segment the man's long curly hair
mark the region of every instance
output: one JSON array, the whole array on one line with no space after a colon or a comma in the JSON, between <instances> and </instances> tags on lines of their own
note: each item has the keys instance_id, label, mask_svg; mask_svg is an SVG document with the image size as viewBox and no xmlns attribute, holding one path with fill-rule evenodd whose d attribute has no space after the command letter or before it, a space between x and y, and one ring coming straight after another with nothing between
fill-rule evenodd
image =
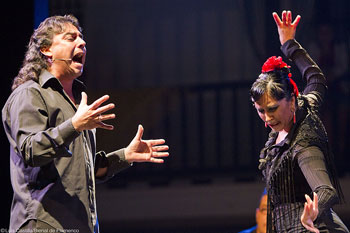
<instances>
[{"instance_id":1,"label":"man's long curly hair","mask_svg":"<svg viewBox=\"0 0 350 233\"><path fill-rule=\"evenodd\" d=\"M75 26L81 33L82 30L76 17L72 15L65 15L63 16L53 16L45 19L33 33L30 39L22 66L17 76L14 78L12 86L12 91L25 82L31 80L38 82L39 75L41 74L42 70L47 69L49 65L49 61L45 55L41 53L41 50L48 48L52 45L53 37L58 34L64 32L66 24L71 24Z\"/></svg>"}]
</instances>

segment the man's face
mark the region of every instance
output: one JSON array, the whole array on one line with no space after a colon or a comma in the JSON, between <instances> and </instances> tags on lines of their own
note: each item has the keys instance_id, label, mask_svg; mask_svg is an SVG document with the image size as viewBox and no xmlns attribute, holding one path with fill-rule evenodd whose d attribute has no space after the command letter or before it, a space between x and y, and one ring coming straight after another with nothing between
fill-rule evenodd
<instances>
[{"instance_id":1,"label":"man's face","mask_svg":"<svg viewBox=\"0 0 350 233\"><path fill-rule=\"evenodd\" d=\"M266 233L267 212L267 195L265 195L261 198L259 208L256 209L256 217L257 229L257 233Z\"/></svg>"},{"instance_id":2,"label":"man's face","mask_svg":"<svg viewBox=\"0 0 350 233\"><path fill-rule=\"evenodd\" d=\"M74 78L78 77L82 74L85 61L86 57L86 43L83 39L82 35L78 29L73 25L68 23L65 25L65 29L63 33L57 34L53 37L53 41L52 44L48 50L48 54L52 61L52 64L49 71L57 77L67 77Z\"/></svg>"}]
</instances>

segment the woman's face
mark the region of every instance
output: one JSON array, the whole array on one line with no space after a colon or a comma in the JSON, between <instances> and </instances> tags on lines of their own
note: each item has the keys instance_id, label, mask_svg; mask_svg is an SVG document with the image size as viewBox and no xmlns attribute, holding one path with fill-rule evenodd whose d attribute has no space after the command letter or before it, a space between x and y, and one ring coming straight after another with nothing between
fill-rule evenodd
<instances>
[{"instance_id":1,"label":"woman's face","mask_svg":"<svg viewBox=\"0 0 350 233\"><path fill-rule=\"evenodd\" d=\"M260 118L273 130L276 132L284 131L289 132L293 124L293 117L295 110L295 97L292 97L288 102L286 98L280 100L276 100L269 95L270 94L265 93L258 101L254 102L254 105Z\"/></svg>"}]
</instances>

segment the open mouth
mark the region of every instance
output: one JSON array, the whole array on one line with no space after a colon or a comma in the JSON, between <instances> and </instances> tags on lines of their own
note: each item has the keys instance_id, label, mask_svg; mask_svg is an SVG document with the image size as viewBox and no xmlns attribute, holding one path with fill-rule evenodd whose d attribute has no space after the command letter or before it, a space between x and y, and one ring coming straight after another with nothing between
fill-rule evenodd
<instances>
[{"instance_id":1,"label":"open mouth","mask_svg":"<svg viewBox=\"0 0 350 233\"><path fill-rule=\"evenodd\" d=\"M74 57L73 55L72 61L78 63L82 64L83 62L83 58L84 54L83 53L80 53L76 54Z\"/></svg>"}]
</instances>

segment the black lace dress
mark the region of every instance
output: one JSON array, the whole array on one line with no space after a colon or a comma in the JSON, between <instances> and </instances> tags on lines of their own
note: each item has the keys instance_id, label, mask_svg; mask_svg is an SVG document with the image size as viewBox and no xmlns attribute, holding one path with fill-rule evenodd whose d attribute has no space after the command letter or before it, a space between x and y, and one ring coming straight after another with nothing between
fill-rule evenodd
<instances>
[{"instance_id":1,"label":"black lace dress","mask_svg":"<svg viewBox=\"0 0 350 233\"><path fill-rule=\"evenodd\" d=\"M332 209L333 205L343 201L343 195L336 174L332 155L330 151L326 132L324 126L318 116L318 109L322 102L326 91L326 82L323 74L304 49L294 40L288 40L282 47L283 53L296 64L302 74L306 84L303 94L298 97L298 108L296 114L296 122L284 140L277 144L275 143L278 133L274 132L270 133L269 138L261 152L259 169L261 169L265 179L268 193L268 215L267 232L309 232L302 225L300 219L304 206L305 198L305 193L312 197L312 192L316 192L319 198L319 214L314 224L322 232L350 232Z\"/></svg>"}]
</instances>

